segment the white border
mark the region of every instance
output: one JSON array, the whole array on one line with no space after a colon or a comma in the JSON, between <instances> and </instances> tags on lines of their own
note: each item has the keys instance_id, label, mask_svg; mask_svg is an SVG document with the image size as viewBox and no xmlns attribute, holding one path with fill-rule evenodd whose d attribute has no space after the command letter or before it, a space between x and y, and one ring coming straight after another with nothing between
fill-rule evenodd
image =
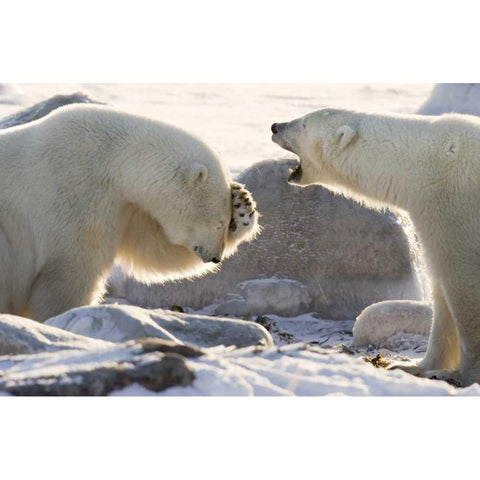
<instances>
[{"instance_id":1,"label":"white border","mask_svg":"<svg viewBox=\"0 0 480 480\"><path fill-rule=\"evenodd\" d=\"M333 2L297 0L247 0L232 2L217 0L156 2L137 0L133 3L107 1L85 0L73 8L60 1L45 0L41 2L18 0L2 6L2 20L0 29L1 55L0 81L7 82L239 82L386 82L479 81L476 47L478 43L477 20L472 2L458 0L454 3L408 0L389 2L374 0Z\"/></svg>"},{"instance_id":2,"label":"white border","mask_svg":"<svg viewBox=\"0 0 480 480\"><path fill-rule=\"evenodd\" d=\"M364 1L360 2L255 1L229 2L212 0L163 2L101 2L89 0L76 4L55 1L29 2L18 0L2 5L0 82L319 82L395 81L400 82L479 81L478 56L478 23L473 1L440 2L403 0L399 2ZM176 477L207 475L211 478L264 478L335 475L340 478L397 478L445 476L470 477L472 461L476 461L476 444L470 433L478 432L478 399L343 399L339 398L291 399L146 399L23 399L1 398L0 453L4 478L31 476L35 478L136 478L144 475L163 477L171 473Z\"/></svg>"}]
</instances>

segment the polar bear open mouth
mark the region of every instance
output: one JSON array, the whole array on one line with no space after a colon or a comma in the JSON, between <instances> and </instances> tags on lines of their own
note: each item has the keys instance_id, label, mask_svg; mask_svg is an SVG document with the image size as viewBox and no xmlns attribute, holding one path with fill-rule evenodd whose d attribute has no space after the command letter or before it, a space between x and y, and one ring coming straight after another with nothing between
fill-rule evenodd
<instances>
[{"instance_id":1,"label":"polar bear open mouth","mask_svg":"<svg viewBox=\"0 0 480 480\"><path fill-rule=\"evenodd\" d=\"M296 153L292 147L290 145L287 140L286 140L278 133L274 133L271 138L273 142L277 144L284 149L293 153Z\"/></svg>"},{"instance_id":2,"label":"polar bear open mouth","mask_svg":"<svg viewBox=\"0 0 480 480\"><path fill-rule=\"evenodd\" d=\"M302 177L303 173L303 172L301 164L299 162L295 169L290 169L289 172L288 182L292 182L295 183L300 181Z\"/></svg>"}]
</instances>

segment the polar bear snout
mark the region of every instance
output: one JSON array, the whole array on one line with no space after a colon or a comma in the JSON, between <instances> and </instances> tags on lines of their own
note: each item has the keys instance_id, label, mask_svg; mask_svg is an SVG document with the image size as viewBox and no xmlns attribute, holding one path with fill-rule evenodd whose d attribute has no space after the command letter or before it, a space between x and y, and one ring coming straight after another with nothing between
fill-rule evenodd
<instances>
[{"instance_id":1,"label":"polar bear snout","mask_svg":"<svg viewBox=\"0 0 480 480\"><path fill-rule=\"evenodd\" d=\"M275 123L271 125L272 136L271 138L273 142L278 144L281 147L291 152L296 153L293 148L292 144L288 137L290 128L291 127L290 122L285 123Z\"/></svg>"},{"instance_id":2,"label":"polar bear snout","mask_svg":"<svg viewBox=\"0 0 480 480\"><path fill-rule=\"evenodd\" d=\"M222 260L224 245L222 245L221 251L215 254L210 253L208 249L201 246L195 246L193 250L196 255L205 263L209 263L211 262L217 264L221 262Z\"/></svg>"}]
</instances>

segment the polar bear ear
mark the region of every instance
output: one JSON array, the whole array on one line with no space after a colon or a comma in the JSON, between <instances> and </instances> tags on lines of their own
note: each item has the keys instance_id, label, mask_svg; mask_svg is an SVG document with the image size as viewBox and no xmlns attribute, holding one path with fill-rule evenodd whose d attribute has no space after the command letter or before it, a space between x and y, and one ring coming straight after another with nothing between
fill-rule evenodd
<instances>
[{"instance_id":1,"label":"polar bear ear","mask_svg":"<svg viewBox=\"0 0 480 480\"><path fill-rule=\"evenodd\" d=\"M189 181L191 185L198 185L202 183L207 180L208 174L208 170L206 166L202 164L196 163L191 167L189 174Z\"/></svg>"},{"instance_id":2,"label":"polar bear ear","mask_svg":"<svg viewBox=\"0 0 480 480\"><path fill-rule=\"evenodd\" d=\"M353 128L347 125L345 125L340 127L337 131L337 140L339 143L340 150L344 149L355 137L357 133Z\"/></svg>"}]
</instances>

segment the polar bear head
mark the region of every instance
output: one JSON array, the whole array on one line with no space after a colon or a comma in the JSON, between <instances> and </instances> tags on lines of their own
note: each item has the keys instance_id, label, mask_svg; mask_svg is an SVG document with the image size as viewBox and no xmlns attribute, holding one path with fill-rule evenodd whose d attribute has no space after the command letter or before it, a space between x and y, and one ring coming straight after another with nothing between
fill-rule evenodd
<instances>
[{"instance_id":1,"label":"polar bear head","mask_svg":"<svg viewBox=\"0 0 480 480\"><path fill-rule=\"evenodd\" d=\"M119 157L124 158L116 174L120 179L121 189L131 207L129 225L125 229L125 234L120 254L122 264L130 274L143 281L159 281L196 276L215 270L216 265L234 253L242 242L252 240L259 231L258 216L255 203L243 185L232 182L229 171L215 152L199 139L177 128L156 122L143 124L132 133L130 129L128 141L123 143ZM156 221L156 226L149 221L149 217Z\"/></svg>"},{"instance_id":2,"label":"polar bear head","mask_svg":"<svg viewBox=\"0 0 480 480\"><path fill-rule=\"evenodd\" d=\"M289 181L302 186L317 183L335 184L338 180L330 162L353 143L357 136L357 130L354 113L349 111L328 108L310 113L300 118L284 123L274 123L271 128L273 134L271 139L283 148L298 155L300 159L300 164L290 175Z\"/></svg>"},{"instance_id":3,"label":"polar bear head","mask_svg":"<svg viewBox=\"0 0 480 480\"><path fill-rule=\"evenodd\" d=\"M191 198L181 209L182 216L174 215L163 221L164 230L167 236L173 243L185 246L205 263L217 263L233 254L241 243L252 240L261 231L258 222L259 217L255 202L249 192L244 185L231 181L229 174L222 174L218 165L207 167L206 164L195 163L188 170L186 182Z\"/></svg>"},{"instance_id":4,"label":"polar bear head","mask_svg":"<svg viewBox=\"0 0 480 480\"><path fill-rule=\"evenodd\" d=\"M230 179L228 173L221 168L219 163L203 159L185 166L184 172L179 172L180 181L177 187L179 193L172 200L172 204L162 219L162 226L167 237L172 243L184 246L204 262L219 263L223 258L227 243L228 229L232 213Z\"/></svg>"}]
</instances>

